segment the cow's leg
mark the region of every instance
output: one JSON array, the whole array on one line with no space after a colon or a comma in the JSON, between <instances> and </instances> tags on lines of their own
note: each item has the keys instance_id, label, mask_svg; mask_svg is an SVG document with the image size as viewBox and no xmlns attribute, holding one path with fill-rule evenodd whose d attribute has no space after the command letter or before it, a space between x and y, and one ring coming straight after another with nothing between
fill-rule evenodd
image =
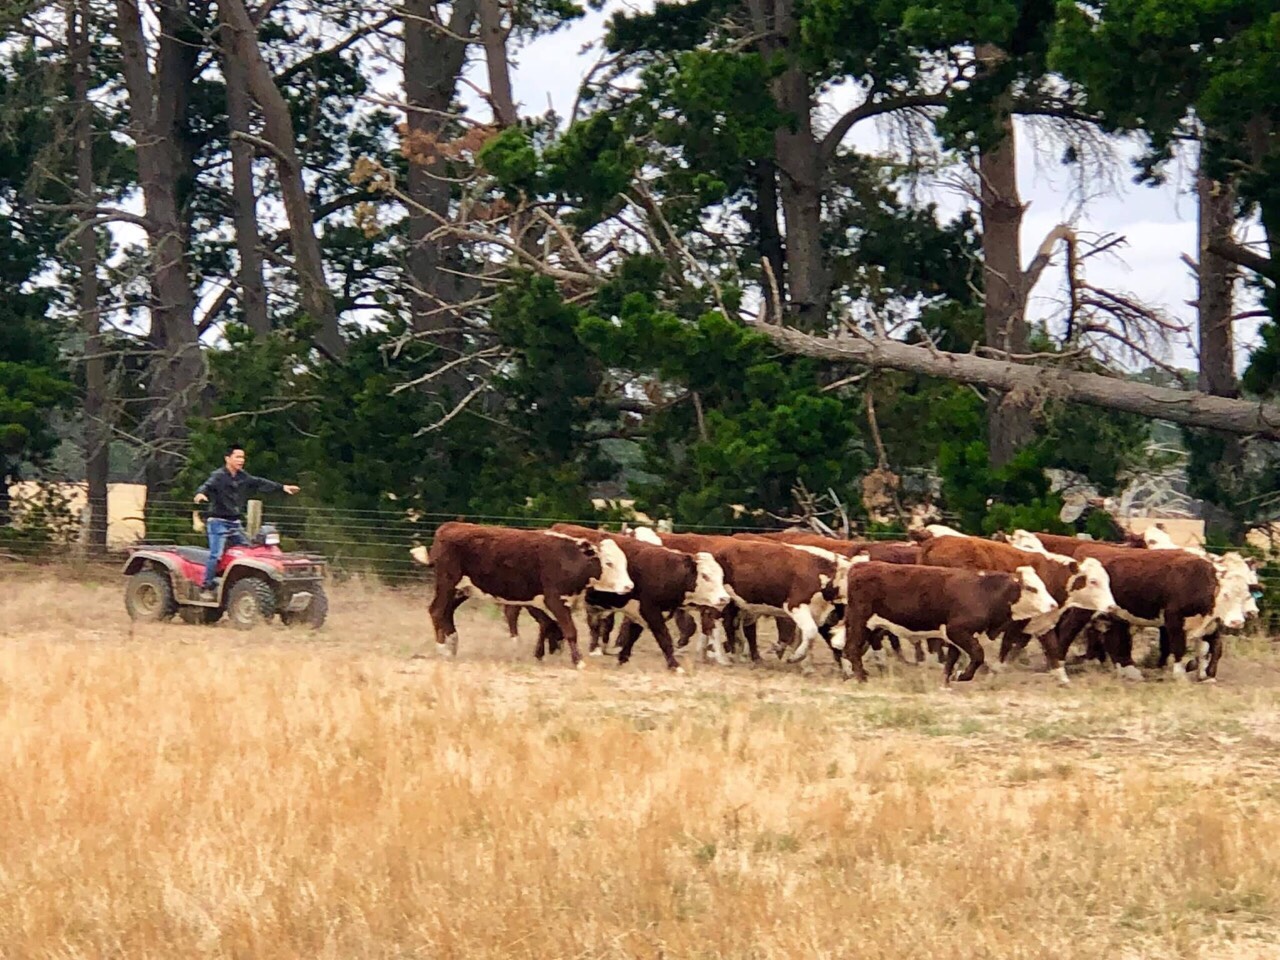
<instances>
[{"instance_id":1,"label":"cow's leg","mask_svg":"<svg viewBox=\"0 0 1280 960\"><path fill-rule=\"evenodd\" d=\"M608 653L617 653L616 649L611 650L609 642L615 623L615 613L588 607L587 618L590 634L590 640L589 651L591 655L599 656Z\"/></svg>"},{"instance_id":2,"label":"cow's leg","mask_svg":"<svg viewBox=\"0 0 1280 960\"><path fill-rule=\"evenodd\" d=\"M802 661L807 655L810 647L814 640L820 636L818 625L810 609L807 604L802 604L792 608L786 608L800 634L800 643L787 658L787 662L794 663Z\"/></svg>"},{"instance_id":3,"label":"cow's leg","mask_svg":"<svg viewBox=\"0 0 1280 960\"><path fill-rule=\"evenodd\" d=\"M775 658L781 659L785 656L788 650L792 648L796 641L796 635L795 622L788 618L774 617L777 633L777 639L772 649Z\"/></svg>"},{"instance_id":4,"label":"cow's leg","mask_svg":"<svg viewBox=\"0 0 1280 960\"><path fill-rule=\"evenodd\" d=\"M679 609L672 616L679 632L676 647L681 648L687 646L698 628L697 623L692 615L687 610Z\"/></svg>"},{"instance_id":5,"label":"cow's leg","mask_svg":"<svg viewBox=\"0 0 1280 960\"><path fill-rule=\"evenodd\" d=\"M1187 641L1184 618L1180 615L1166 610L1164 620L1164 624L1168 634L1170 654L1172 661L1172 672L1175 679L1186 679L1187 666Z\"/></svg>"},{"instance_id":6,"label":"cow's leg","mask_svg":"<svg viewBox=\"0 0 1280 960\"><path fill-rule=\"evenodd\" d=\"M1054 629L1056 654L1058 662L1057 675L1060 682L1067 682L1064 664L1067 660L1070 648L1077 635L1088 625L1093 615L1088 611L1077 608L1068 608L1060 616Z\"/></svg>"},{"instance_id":7,"label":"cow's leg","mask_svg":"<svg viewBox=\"0 0 1280 960\"><path fill-rule=\"evenodd\" d=\"M553 594L549 594L544 598L548 613L554 618L569 649L573 666L578 669L583 669L585 665L578 644L577 628L572 615L572 611L562 598Z\"/></svg>"},{"instance_id":8,"label":"cow's leg","mask_svg":"<svg viewBox=\"0 0 1280 960\"><path fill-rule=\"evenodd\" d=\"M436 593L433 597L429 608L437 650L440 654L451 657L457 655L458 637L454 616L457 608L467 598L467 594L459 594L454 588L455 582L438 581ZM423 655L420 650L414 657L420 659Z\"/></svg>"},{"instance_id":9,"label":"cow's leg","mask_svg":"<svg viewBox=\"0 0 1280 960\"><path fill-rule=\"evenodd\" d=\"M845 646L843 651L838 651L842 654L841 667L845 678L854 677L861 683L865 683L867 679L863 658L867 649L868 637L867 621L872 611L856 609L855 604L850 603L846 610L845 629Z\"/></svg>"},{"instance_id":10,"label":"cow's leg","mask_svg":"<svg viewBox=\"0 0 1280 960\"><path fill-rule=\"evenodd\" d=\"M708 643L711 650L711 658L724 667L732 664L725 654L722 637L728 634L734 627L737 610L735 604L729 604L720 615L714 611L704 610L702 621L702 632L699 642L698 654L701 658L706 659Z\"/></svg>"},{"instance_id":11,"label":"cow's leg","mask_svg":"<svg viewBox=\"0 0 1280 960\"><path fill-rule=\"evenodd\" d=\"M950 676L958 656L952 656L960 648L969 656L969 662L966 668L957 679L962 682L971 681L978 670L983 664L985 659L985 652L982 643L978 641L975 635L966 631L948 629L947 636L951 643L951 649L948 656L947 683L950 683Z\"/></svg>"},{"instance_id":12,"label":"cow's leg","mask_svg":"<svg viewBox=\"0 0 1280 960\"><path fill-rule=\"evenodd\" d=\"M619 629L618 640L620 648L618 655L618 662L621 666L629 661L633 648L642 632L642 626L629 619L624 619Z\"/></svg>"},{"instance_id":13,"label":"cow's leg","mask_svg":"<svg viewBox=\"0 0 1280 960\"><path fill-rule=\"evenodd\" d=\"M503 616L507 626L509 634L509 638L513 641L519 640L518 631L518 621L521 610L520 606L512 604L505 604L503 607Z\"/></svg>"},{"instance_id":14,"label":"cow's leg","mask_svg":"<svg viewBox=\"0 0 1280 960\"><path fill-rule=\"evenodd\" d=\"M1199 677L1206 682L1216 682L1216 676L1219 662L1223 654L1224 640L1220 630L1216 630L1204 639L1202 648L1207 647L1202 656L1202 664Z\"/></svg>"},{"instance_id":15,"label":"cow's leg","mask_svg":"<svg viewBox=\"0 0 1280 960\"><path fill-rule=\"evenodd\" d=\"M887 657L884 651L884 645L887 640L892 648L896 643L899 658L901 658L900 644L897 637L890 632L880 629L868 631L867 645L877 665L882 671L887 669Z\"/></svg>"},{"instance_id":16,"label":"cow's leg","mask_svg":"<svg viewBox=\"0 0 1280 960\"><path fill-rule=\"evenodd\" d=\"M1129 623L1113 619L1107 624L1102 640L1106 654L1114 664L1118 676L1124 679L1140 681L1144 679L1141 671L1132 660L1132 629Z\"/></svg>"},{"instance_id":17,"label":"cow's leg","mask_svg":"<svg viewBox=\"0 0 1280 960\"><path fill-rule=\"evenodd\" d=\"M542 660L547 652L556 653L560 648L561 635L559 627L555 621L540 609L530 606L527 610L538 626L538 634L534 654L538 660Z\"/></svg>"},{"instance_id":18,"label":"cow's leg","mask_svg":"<svg viewBox=\"0 0 1280 960\"><path fill-rule=\"evenodd\" d=\"M642 602L640 612L645 623L653 634L664 656L668 669L677 673L684 673L675 657L672 639L662 611L655 606L647 605Z\"/></svg>"},{"instance_id":19,"label":"cow's leg","mask_svg":"<svg viewBox=\"0 0 1280 960\"><path fill-rule=\"evenodd\" d=\"M1158 640L1157 667L1163 669L1167 667L1170 655L1170 649L1168 633L1167 629L1163 625L1158 628Z\"/></svg>"}]
</instances>

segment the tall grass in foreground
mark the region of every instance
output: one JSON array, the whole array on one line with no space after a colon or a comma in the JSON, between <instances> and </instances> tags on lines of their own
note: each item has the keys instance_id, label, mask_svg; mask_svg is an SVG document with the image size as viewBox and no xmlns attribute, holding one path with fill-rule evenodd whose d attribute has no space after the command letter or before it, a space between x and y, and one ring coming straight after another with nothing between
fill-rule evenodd
<instances>
[{"instance_id":1,"label":"tall grass in foreground","mask_svg":"<svg viewBox=\"0 0 1280 960\"><path fill-rule=\"evenodd\" d=\"M770 712L748 693L695 701L697 683L673 687L690 705L647 720L600 707L589 678L549 671L545 683L580 684L583 694L549 706L535 695L517 703L502 694L512 668L499 663L430 664L407 674L400 659L366 654L315 656L304 646L233 647L155 642L77 644L13 639L0 642L0 957L371 957L1134 958L1275 956L1280 900L1280 792L1228 773L1209 780L1136 759L1108 778L1043 744L976 760L962 746L913 734L909 722L862 741L834 735L828 711L812 705Z\"/></svg>"}]
</instances>

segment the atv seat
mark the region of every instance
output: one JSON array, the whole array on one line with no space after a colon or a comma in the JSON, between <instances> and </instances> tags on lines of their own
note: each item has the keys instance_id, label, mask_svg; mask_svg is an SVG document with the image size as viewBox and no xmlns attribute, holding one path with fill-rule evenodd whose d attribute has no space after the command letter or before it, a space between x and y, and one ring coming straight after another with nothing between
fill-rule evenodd
<instances>
[{"instance_id":1,"label":"atv seat","mask_svg":"<svg viewBox=\"0 0 1280 960\"><path fill-rule=\"evenodd\" d=\"M207 548L187 547L177 547L175 552L185 560L197 564L206 564L209 556L209 552Z\"/></svg>"}]
</instances>

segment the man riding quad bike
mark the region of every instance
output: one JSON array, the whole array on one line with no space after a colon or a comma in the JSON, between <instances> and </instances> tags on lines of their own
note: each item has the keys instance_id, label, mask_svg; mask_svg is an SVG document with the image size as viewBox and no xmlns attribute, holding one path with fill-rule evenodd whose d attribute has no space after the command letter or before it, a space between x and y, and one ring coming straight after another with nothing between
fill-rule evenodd
<instances>
[{"instance_id":1,"label":"man riding quad bike","mask_svg":"<svg viewBox=\"0 0 1280 960\"><path fill-rule=\"evenodd\" d=\"M281 551L279 534L274 527L266 523L248 545L229 545L216 565L217 580L212 590L202 589L209 550L177 545L150 545L133 548L123 570L126 577L125 606L134 621L167 621L177 612L186 623L213 624L225 614L236 627L247 629L270 620L278 613L285 624L320 627L327 617L328 603L323 584L326 562L322 556Z\"/></svg>"}]
</instances>

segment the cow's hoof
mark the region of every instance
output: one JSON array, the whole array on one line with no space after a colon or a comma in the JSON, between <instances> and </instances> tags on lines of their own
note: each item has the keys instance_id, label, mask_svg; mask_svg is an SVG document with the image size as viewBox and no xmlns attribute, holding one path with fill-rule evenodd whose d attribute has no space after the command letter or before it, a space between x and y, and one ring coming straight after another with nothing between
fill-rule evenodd
<instances>
[{"instance_id":1,"label":"cow's hoof","mask_svg":"<svg viewBox=\"0 0 1280 960\"><path fill-rule=\"evenodd\" d=\"M677 665L672 672L676 675L681 676L685 675L686 672L683 667Z\"/></svg>"},{"instance_id":2,"label":"cow's hoof","mask_svg":"<svg viewBox=\"0 0 1280 960\"><path fill-rule=\"evenodd\" d=\"M579 660L575 665L575 669L579 671L585 670L585 661Z\"/></svg>"},{"instance_id":3,"label":"cow's hoof","mask_svg":"<svg viewBox=\"0 0 1280 960\"><path fill-rule=\"evenodd\" d=\"M589 652L588 656L599 657L603 656L603 651L599 649L595 649L590 651Z\"/></svg>"},{"instance_id":4,"label":"cow's hoof","mask_svg":"<svg viewBox=\"0 0 1280 960\"><path fill-rule=\"evenodd\" d=\"M1136 682L1143 682L1145 678L1140 669L1134 663L1117 667L1117 674L1121 679Z\"/></svg>"},{"instance_id":5,"label":"cow's hoof","mask_svg":"<svg viewBox=\"0 0 1280 960\"><path fill-rule=\"evenodd\" d=\"M455 653L448 644L437 644L437 651L439 655L448 658L455 656Z\"/></svg>"},{"instance_id":6,"label":"cow's hoof","mask_svg":"<svg viewBox=\"0 0 1280 960\"><path fill-rule=\"evenodd\" d=\"M729 667L733 666L733 662L729 657L723 656L718 656L714 658L714 662L723 667Z\"/></svg>"},{"instance_id":7,"label":"cow's hoof","mask_svg":"<svg viewBox=\"0 0 1280 960\"><path fill-rule=\"evenodd\" d=\"M1201 682L1207 684L1217 684L1217 677L1210 677L1206 676L1206 677L1201 678Z\"/></svg>"}]
</instances>

